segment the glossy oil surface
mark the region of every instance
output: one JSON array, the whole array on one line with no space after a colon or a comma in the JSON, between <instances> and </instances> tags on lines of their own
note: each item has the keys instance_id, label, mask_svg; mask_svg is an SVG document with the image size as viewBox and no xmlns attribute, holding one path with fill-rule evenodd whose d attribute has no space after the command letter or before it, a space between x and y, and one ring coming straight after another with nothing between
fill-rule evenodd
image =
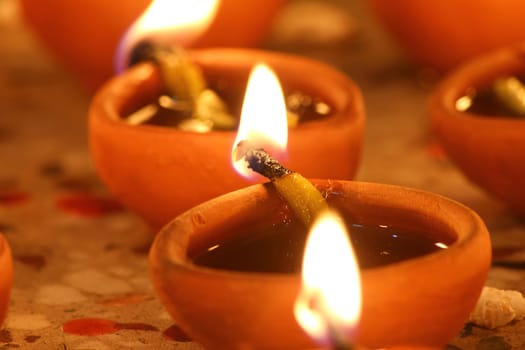
<instances>
[{"instance_id":1,"label":"glossy oil surface","mask_svg":"<svg viewBox=\"0 0 525 350\"><path fill-rule=\"evenodd\" d=\"M240 271L275 273L296 273L300 271L307 232L303 226L295 222L286 222L274 225L270 228L245 232L243 238L210 247L206 251L196 255L193 260L196 264L213 268ZM349 234L361 268L372 268L428 254L444 248L448 242L437 242L424 233L409 231L381 225L374 226L364 225L354 223L348 225Z\"/></svg>"}]
</instances>

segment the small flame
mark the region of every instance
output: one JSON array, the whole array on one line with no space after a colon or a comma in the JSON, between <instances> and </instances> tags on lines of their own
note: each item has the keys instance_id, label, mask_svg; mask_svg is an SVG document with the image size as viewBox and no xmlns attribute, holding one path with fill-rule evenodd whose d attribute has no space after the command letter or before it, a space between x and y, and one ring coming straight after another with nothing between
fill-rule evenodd
<instances>
[{"instance_id":1,"label":"small flame","mask_svg":"<svg viewBox=\"0 0 525 350\"><path fill-rule=\"evenodd\" d=\"M132 25L128 30L122 39L117 50L116 62L116 68L117 72L121 72L127 67L127 58L131 49L138 43L144 40L150 40L158 44L164 44L177 45L185 47L194 42L207 28L216 14L220 0L193 0L189 1L167 0L154 0L145 11Z\"/></svg>"},{"instance_id":2,"label":"small flame","mask_svg":"<svg viewBox=\"0 0 525 350\"><path fill-rule=\"evenodd\" d=\"M333 345L334 337L341 338L348 338L355 329L361 312L361 292L359 271L353 250L343 222L339 215L333 211L329 211L320 215L313 225L307 240L303 261L302 277L303 281L302 289L296 300L294 311L296 319L303 329L314 339L322 345Z\"/></svg>"},{"instance_id":3,"label":"small flame","mask_svg":"<svg viewBox=\"0 0 525 350\"><path fill-rule=\"evenodd\" d=\"M252 69L247 86L243 103L239 128L232 150L232 163L237 172L246 177L254 176L254 172L249 170L244 159L237 159L236 153L238 144L242 141L248 141L251 147L263 148L272 154L276 158L285 153L288 135L287 114L286 106L282 89L276 74L265 64L259 63Z\"/></svg>"}]
</instances>

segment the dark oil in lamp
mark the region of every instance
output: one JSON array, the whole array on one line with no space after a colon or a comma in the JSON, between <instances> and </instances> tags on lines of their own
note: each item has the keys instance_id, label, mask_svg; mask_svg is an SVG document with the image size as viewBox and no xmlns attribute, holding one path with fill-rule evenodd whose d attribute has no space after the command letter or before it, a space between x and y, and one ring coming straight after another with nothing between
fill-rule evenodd
<instances>
[{"instance_id":1,"label":"dark oil in lamp","mask_svg":"<svg viewBox=\"0 0 525 350\"><path fill-rule=\"evenodd\" d=\"M133 114L127 120L134 124L133 119L139 115L140 124L156 125L166 127L176 127L183 130L200 132L202 124L207 131L229 131L236 130L238 126L238 120L236 116L240 115L243 88L241 82L226 81L223 77L218 83L211 82L209 91L214 91L230 112L220 115L216 113L205 121L190 117L195 104L179 101L166 94L159 95L157 100L152 102L147 109L142 109L146 114L143 119L140 115L140 111ZM325 117L330 117L331 107L320 99L298 89L293 88L285 91L289 125L293 127L300 123L312 121ZM206 97L212 95L202 95L206 96L199 101L201 108L214 107L215 100ZM187 122L199 120L200 124Z\"/></svg>"},{"instance_id":2,"label":"dark oil in lamp","mask_svg":"<svg viewBox=\"0 0 525 350\"><path fill-rule=\"evenodd\" d=\"M460 97L456 102L456 109L482 116L498 116L514 118L521 118L525 117L525 88L523 77L513 76L503 76L495 79L487 85L478 87L472 87L467 90L464 96Z\"/></svg>"},{"instance_id":3,"label":"dark oil in lamp","mask_svg":"<svg viewBox=\"0 0 525 350\"><path fill-rule=\"evenodd\" d=\"M234 76L223 77L219 72L204 72L181 48L160 46L147 42L142 42L135 46L130 55L130 66L145 61L151 61L155 62L160 71L164 83L162 90L155 100L132 112L125 120L128 124L135 125L147 124L168 127L174 127L186 131L200 132L217 131L231 131L237 129L239 121L236 116L240 115L246 81L246 76L240 72ZM331 107L321 99L293 86L284 86L288 125L293 127L300 123L311 121L330 116Z\"/></svg>"},{"instance_id":4,"label":"dark oil in lamp","mask_svg":"<svg viewBox=\"0 0 525 350\"><path fill-rule=\"evenodd\" d=\"M287 220L266 228L248 229L237 236L239 238L209 247L206 251L195 254L193 258L194 264L219 269L250 272L275 273L300 273L302 260L308 230L299 222L292 220ZM360 268L372 268L397 262L431 253L447 247L450 242L446 241L436 241L435 237L420 232L383 225L366 225L357 223L347 224L352 243L355 249Z\"/></svg>"}]
</instances>

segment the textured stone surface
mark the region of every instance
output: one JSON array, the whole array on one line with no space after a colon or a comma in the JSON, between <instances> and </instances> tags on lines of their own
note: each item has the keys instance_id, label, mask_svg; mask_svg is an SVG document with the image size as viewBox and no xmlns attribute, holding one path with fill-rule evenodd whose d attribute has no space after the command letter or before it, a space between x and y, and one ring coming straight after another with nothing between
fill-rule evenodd
<instances>
[{"instance_id":1,"label":"textured stone surface","mask_svg":"<svg viewBox=\"0 0 525 350\"><path fill-rule=\"evenodd\" d=\"M146 253L152 237L147 226L137 217L115 204L99 181L90 162L86 138L86 117L89 98L30 35L17 16L14 0L0 0L0 197L0 228L12 247L15 263L15 278L9 315L0 334L0 349L199 349L176 328L156 298L148 279ZM432 72L411 66L370 18L358 1L334 2L348 8L351 37L331 42L328 31L323 37L326 45L306 40L303 44L300 36L275 41L281 31L286 31L286 19L279 21L266 47L302 54L328 62L351 76L362 87L368 115L366 142L358 179L416 187L445 195L470 206L482 216L491 232L494 248L494 265L486 285L525 292L525 225L523 220L513 216L505 207L468 182L448 160L429 133L426 114L426 100L437 77ZM450 344L449 349L525 349L525 321L520 321L492 330L468 325ZM86 334L92 331L99 335L78 335L80 328ZM324 31L320 20L318 31ZM322 4L317 14L322 17ZM315 23L307 23L309 31Z\"/></svg>"}]
</instances>

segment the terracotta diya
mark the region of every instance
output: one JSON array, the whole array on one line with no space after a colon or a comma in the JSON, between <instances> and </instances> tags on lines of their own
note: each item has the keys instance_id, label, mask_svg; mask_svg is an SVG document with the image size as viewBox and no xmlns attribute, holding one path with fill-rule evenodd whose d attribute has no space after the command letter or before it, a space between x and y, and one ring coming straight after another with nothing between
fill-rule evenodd
<instances>
[{"instance_id":1,"label":"terracotta diya","mask_svg":"<svg viewBox=\"0 0 525 350\"><path fill-rule=\"evenodd\" d=\"M525 213L525 189L523 185L525 174L525 119L513 117L498 111L488 113L462 108L459 104L473 92L484 90L498 78L510 76L523 76L525 72L525 44L504 48L481 56L465 64L449 74L435 89L429 102L429 112L432 128L450 158L464 173L470 180L521 213Z\"/></svg>"},{"instance_id":2,"label":"terracotta diya","mask_svg":"<svg viewBox=\"0 0 525 350\"><path fill-rule=\"evenodd\" d=\"M144 218L155 227L159 227L184 211L206 200L253 183L236 174L231 165L230 154L236 131L213 131L202 134L153 125L129 125L122 120L133 111L153 100L158 96L162 88L161 77L156 66L149 63L142 63L109 81L94 97L89 113L89 142L94 163L102 180L119 200ZM351 179L356 172L362 147L365 119L362 95L354 82L342 73L327 65L317 61L293 55L244 49L207 49L190 52L191 57L203 70L208 82L227 95L225 99L233 106L234 114L238 115L250 71L257 62L264 62L276 72L285 92L298 91L323 101L330 107L331 112L325 117L302 123L289 130L287 165L307 176L321 178Z\"/></svg>"},{"instance_id":3,"label":"terracotta diya","mask_svg":"<svg viewBox=\"0 0 525 350\"><path fill-rule=\"evenodd\" d=\"M10 248L6 240L2 234L0 234L0 325L1 325L6 315L8 307L9 301L9 297L12 285L13 275L12 259L11 254Z\"/></svg>"},{"instance_id":4,"label":"terracotta diya","mask_svg":"<svg viewBox=\"0 0 525 350\"><path fill-rule=\"evenodd\" d=\"M472 0L452 1L432 0L428 1L410 0L391 1L375 0L367 0L369 7L396 42L414 59L419 63L443 71L448 71L476 56L503 46L515 44L525 39L525 23L522 19L522 15L525 10L525 3L520 0L506 0L504 6L491 0Z\"/></svg>"},{"instance_id":5,"label":"terracotta diya","mask_svg":"<svg viewBox=\"0 0 525 350\"><path fill-rule=\"evenodd\" d=\"M476 213L459 203L431 193L390 185L334 180L313 180L314 184L326 195L329 205L339 211L347 221L351 238L363 225L398 228L413 232L413 239L427 239L442 248L389 263L361 268L362 311L355 341L361 346L372 348L403 347L442 347L461 330L483 287L490 264L491 252L489 236L485 225ZM224 268L202 263L199 257L237 240L244 242L260 238L261 230L274 231L276 226L293 225L296 220L271 183L255 185L215 198L185 212L166 225L156 237L149 254L151 277L161 301L175 321L197 342L209 349L300 349L315 348L315 344L300 328L293 315L293 306L301 285L300 272L270 272L249 268ZM286 250L282 255L253 258L258 263L264 260L271 263L290 255ZM259 250L268 251L258 240L250 256ZM367 253L368 247L357 244L355 250ZM379 249L376 257L389 255ZM287 228L275 237L288 235ZM366 259L359 258L359 264L364 266ZM377 242L375 235L369 242ZM236 252L243 256L243 248Z\"/></svg>"}]
</instances>

